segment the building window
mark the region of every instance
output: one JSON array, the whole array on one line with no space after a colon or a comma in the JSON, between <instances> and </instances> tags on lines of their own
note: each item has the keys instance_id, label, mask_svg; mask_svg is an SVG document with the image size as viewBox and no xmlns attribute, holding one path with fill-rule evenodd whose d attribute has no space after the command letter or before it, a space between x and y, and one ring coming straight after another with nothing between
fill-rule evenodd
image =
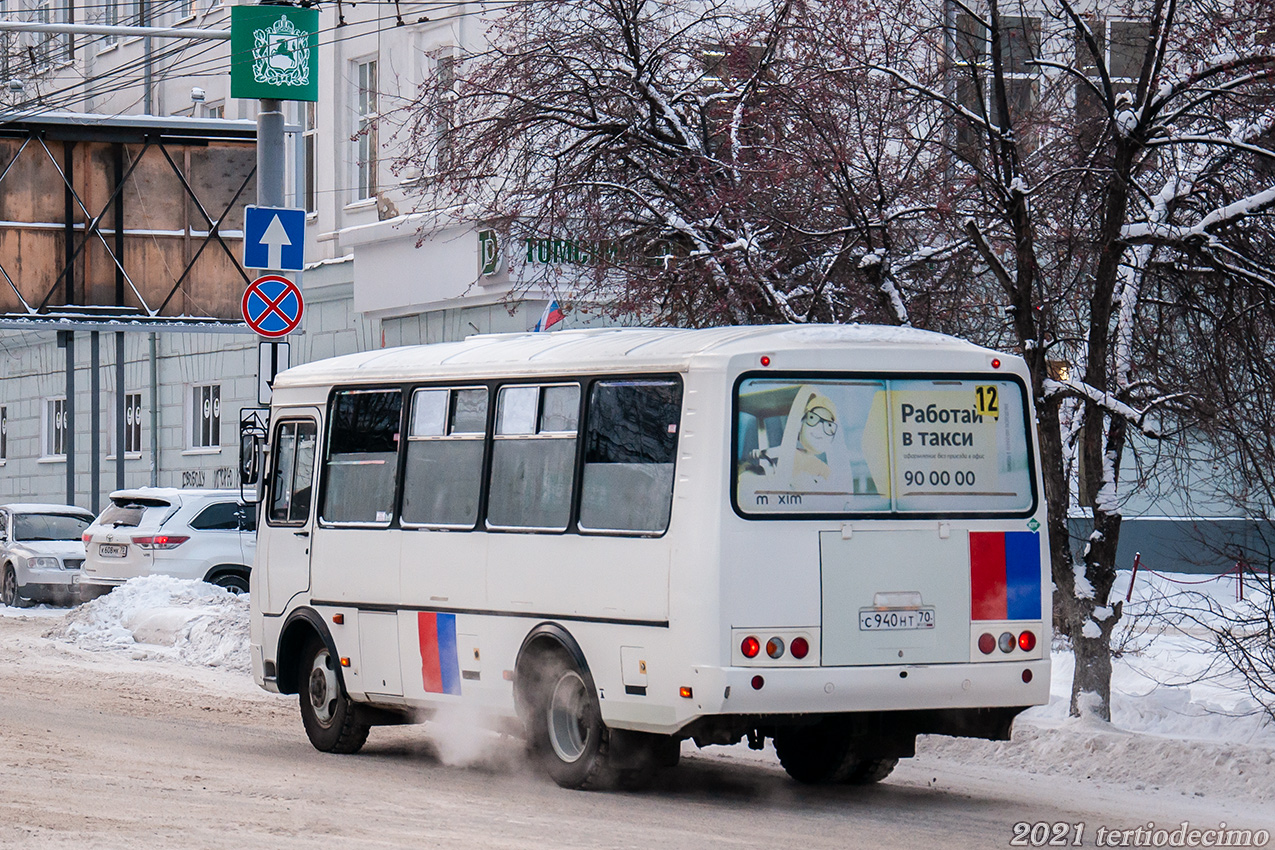
<instances>
[{"instance_id":1,"label":"building window","mask_svg":"<svg viewBox=\"0 0 1275 850\"><path fill-rule=\"evenodd\" d=\"M65 457L69 436L69 425L67 413L67 400L63 398L46 399L45 405L44 428L44 456L49 457Z\"/></svg>"},{"instance_id":2,"label":"building window","mask_svg":"<svg viewBox=\"0 0 1275 850\"><path fill-rule=\"evenodd\" d=\"M140 393L125 393L125 417L124 440L126 454L141 452L142 397Z\"/></svg>"},{"instance_id":3,"label":"building window","mask_svg":"<svg viewBox=\"0 0 1275 850\"><path fill-rule=\"evenodd\" d=\"M377 61L369 61L355 64L355 77L357 88L355 100L356 111L354 140L355 150L355 200L375 198L377 190L377 155L378 151L377 136Z\"/></svg>"},{"instance_id":4,"label":"building window","mask_svg":"<svg viewBox=\"0 0 1275 850\"><path fill-rule=\"evenodd\" d=\"M1146 21L1102 20L1089 20L1089 27L1097 46L1097 56L1080 31L1076 35L1076 66L1100 88L1099 61L1106 67L1115 95L1131 94L1135 91L1151 38L1150 23ZM1077 135L1083 141L1092 141L1104 126L1108 116L1107 111L1093 87L1082 82L1076 85L1076 119L1080 130Z\"/></svg>"},{"instance_id":5,"label":"building window","mask_svg":"<svg viewBox=\"0 0 1275 850\"><path fill-rule=\"evenodd\" d=\"M192 388L191 400L192 398L191 436L190 447L195 448L214 448L220 446L220 385L200 385Z\"/></svg>"},{"instance_id":6,"label":"building window","mask_svg":"<svg viewBox=\"0 0 1275 850\"><path fill-rule=\"evenodd\" d=\"M955 39L955 91L957 102L964 108L996 127L1005 128L1022 121L1038 100L1038 69L1035 61L1040 54L1041 40L1041 19L1032 17L1000 16L999 41L1009 114L1004 116L992 86L990 33L981 20L967 14L957 15ZM960 122L957 131L957 150L968 156L982 146L982 130L968 122Z\"/></svg>"},{"instance_id":7,"label":"building window","mask_svg":"<svg viewBox=\"0 0 1275 850\"><path fill-rule=\"evenodd\" d=\"M317 211L315 182L317 171L316 167L317 145L317 104L313 102L303 103L304 111L303 145L304 149L304 208L308 214Z\"/></svg>"},{"instance_id":8,"label":"building window","mask_svg":"<svg viewBox=\"0 0 1275 850\"><path fill-rule=\"evenodd\" d=\"M7 460L7 407L0 406L0 462Z\"/></svg>"},{"instance_id":9,"label":"building window","mask_svg":"<svg viewBox=\"0 0 1275 850\"><path fill-rule=\"evenodd\" d=\"M204 108L205 118L223 119L225 116L225 107L224 102L208 103Z\"/></svg>"},{"instance_id":10,"label":"building window","mask_svg":"<svg viewBox=\"0 0 1275 850\"><path fill-rule=\"evenodd\" d=\"M73 60L73 45L72 36L65 34L37 35L32 45L28 48L35 70L39 72L48 69L53 62L63 63ZM44 24L66 24L71 22L70 0L34 0L31 10L31 20Z\"/></svg>"},{"instance_id":11,"label":"building window","mask_svg":"<svg viewBox=\"0 0 1275 850\"><path fill-rule=\"evenodd\" d=\"M436 127L435 168L437 172L446 172L454 166L451 134L455 127L456 79L457 56L450 54L444 54L437 57L435 67L439 87L438 122Z\"/></svg>"}]
</instances>

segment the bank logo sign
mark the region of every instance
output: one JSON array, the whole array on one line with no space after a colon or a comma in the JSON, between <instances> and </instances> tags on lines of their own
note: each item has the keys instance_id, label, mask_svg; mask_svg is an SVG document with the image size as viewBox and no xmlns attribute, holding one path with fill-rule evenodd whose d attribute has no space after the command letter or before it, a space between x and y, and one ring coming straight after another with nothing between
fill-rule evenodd
<instances>
[{"instance_id":1,"label":"bank logo sign","mask_svg":"<svg viewBox=\"0 0 1275 850\"><path fill-rule=\"evenodd\" d=\"M308 101L317 101L317 46L318 10L267 5L263 6L233 6L231 26L232 59L231 72L231 93L233 97Z\"/></svg>"}]
</instances>

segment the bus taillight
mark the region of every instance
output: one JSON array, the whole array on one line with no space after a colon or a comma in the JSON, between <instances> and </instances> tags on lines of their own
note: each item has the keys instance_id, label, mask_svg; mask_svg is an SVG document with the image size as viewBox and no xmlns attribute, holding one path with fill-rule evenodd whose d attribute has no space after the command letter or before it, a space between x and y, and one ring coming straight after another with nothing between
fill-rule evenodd
<instances>
[{"instance_id":1,"label":"bus taillight","mask_svg":"<svg viewBox=\"0 0 1275 850\"><path fill-rule=\"evenodd\" d=\"M984 654L990 655L996 649L996 639L989 633L983 633L978 640L978 649Z\"/></svg>"},{"instance_id":2,"label":"bus taillight","mask_svg":"<svg viewBox=\"0 0 1275 850\"><path fill-rule=\"evenodd\" d=\"M789 648L792 656L799 660L804 659L808 653L809 649L809 642L803 637L798 637L793 639Z\"/></svg>"},{"instance_id":3,"label":"bus taillight","mask_svg":"<svg viewBox=\"0 0 1275 850\"><path fill-rule=\"evenodd\" d=\"M1018 638L1018 646L1024 651L1032 651L1036 645L1036 637L1032 631L1023 631Z\"/></svg>"},{"instance_id":4,"label":"bus taillight","mask_svg":"<svg viewBox=\"0 0 1275 850\"><path fill-rule=\"evenodd\" d=\"M766 649L767 653L772 659L778 659L783 655L785 646L783 640L778 637L773 637L767 641Z\"/></svg>"},{"instance_id":5,"label":"bus taillight","mask_svg":"<svg viewBox=\"0 0 1275 850\"><path fill-rule=\"evenodd\" d=\"M760 643L757 637L749 635L741 643L741 651L744 657L751 659L756 657L760 651Z\"/></svg>"},{"instance_id":6,"label":"bus taillight","mask_svg":"<svg viewBox=\"0 0 1275 850\"><path fill-rule=\"evenodd\" d=\"M1005 632L1001 634L998 642L998 646L1003 653L1009 653L1013 651L1017 644L1017 640L1013 634L1009 632Z\"/></svg>"}]
</instances>

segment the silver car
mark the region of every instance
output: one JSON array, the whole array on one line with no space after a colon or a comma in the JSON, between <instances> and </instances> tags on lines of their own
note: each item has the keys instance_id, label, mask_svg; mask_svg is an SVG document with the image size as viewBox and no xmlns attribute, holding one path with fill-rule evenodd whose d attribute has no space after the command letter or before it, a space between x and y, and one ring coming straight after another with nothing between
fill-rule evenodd
<instances>
[{"instance_id":1,"label":"silver car","mask_svg":"<svg viewBox=\"0 0 1275 850\"><path fill-rule=\"evenodd\" d=\"M0 506L0 600L5 606L24 607L35 602L50 602L69 604L79 601L79 583L86 550L81 536L95 518L91 512L73 506L44 504L9 504Z\"/></svg>"}]
</instances>

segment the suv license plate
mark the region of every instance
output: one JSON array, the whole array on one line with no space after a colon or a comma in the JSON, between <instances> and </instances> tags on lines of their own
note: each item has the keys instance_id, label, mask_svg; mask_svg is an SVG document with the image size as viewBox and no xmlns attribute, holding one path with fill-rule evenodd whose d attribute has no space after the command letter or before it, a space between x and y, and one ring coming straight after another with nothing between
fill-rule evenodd
<instances>
[{"instance_id":1,"label":"suv license plate","mask_svg":"<svg viewBox=\"0 0 1275 850\"><path fill-rule=\"evenodd\" d=\"M882 610L873 608L859 610L859 629L865 631L888 630L912 630L933 629L935 625L935 609L931 608Z\"/></svg>"},{"instance_id":2,"label":"suv license plate","mask_svg":"<svg viewBox=\"0 0 1275 850\"><path fill-rule=\"evenodd\" d=\"M127 544L99 544L99 555L103 557L120 558L126 557L128 548Z\"/></svg>"}]
</instances>

